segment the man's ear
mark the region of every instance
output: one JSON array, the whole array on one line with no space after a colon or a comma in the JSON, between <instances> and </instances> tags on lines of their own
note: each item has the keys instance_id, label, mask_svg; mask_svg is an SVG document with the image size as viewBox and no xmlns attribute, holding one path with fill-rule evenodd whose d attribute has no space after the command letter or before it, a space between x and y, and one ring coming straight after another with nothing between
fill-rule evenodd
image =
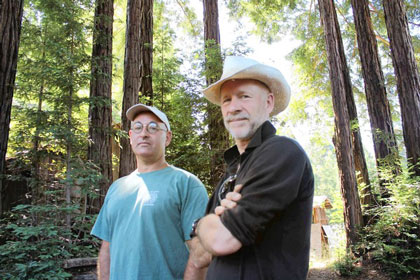
<instances>
[{"instance_id":1,"label":"man's ear","mask_svg":"<svg viewBox=\"0 0 420 280\"><path fill-rule=\"evenodd\" d=\"M130 128L129 133L130 144L132 144L131 135L132 137L132 131Z\"/></svg>"},{"instance_id":2,"label":"man's ear","mask_svg":"<svg viewBox=\"0 0 420 280\"><path fill-rule=\"evenodd\" d=\"M273 93L269 92L267 95L267 109L269 114L271 114L271 112L272 112L274 108L274 104L275 98Z\"/></svg>"},{"instance_id":3,"label":"man's ear","mask_svg":"<svg viewBox=\"0 0 420 280\"><path fill-rule=\"evenodd\" d=\"M172 131L167 131L166 136L165 147L169 146L170 143L172 138Z\"/></svg>"}]
</instances>

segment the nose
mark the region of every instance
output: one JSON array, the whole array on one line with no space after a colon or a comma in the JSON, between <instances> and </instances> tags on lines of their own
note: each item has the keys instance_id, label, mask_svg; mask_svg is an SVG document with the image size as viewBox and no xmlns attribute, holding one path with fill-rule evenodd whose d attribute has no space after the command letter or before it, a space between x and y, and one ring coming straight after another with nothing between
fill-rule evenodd
<instances>
[{"instance_id":1,"label":"nose","mask_svg":"<svg viewBox=\"0 0 420 280\"><path fill-rule=\"evenodd\" d=\"M233 95L227 107L227 111L228 113L235 114L241 112L242 108L240 101L240 99L234 96Z\"/></svg>"},{"instance_id":2,"label":"nose","mask_svg":"<svg viewBox=\"0 0 420 280\"><path fill-rule=\"evenodd\" d=\"M150 137L149 136L149 132L147 130L146 126L143 126L143 127L140 133L138 133L139 137L144 138Z\"/></svg>"}]
</instances>

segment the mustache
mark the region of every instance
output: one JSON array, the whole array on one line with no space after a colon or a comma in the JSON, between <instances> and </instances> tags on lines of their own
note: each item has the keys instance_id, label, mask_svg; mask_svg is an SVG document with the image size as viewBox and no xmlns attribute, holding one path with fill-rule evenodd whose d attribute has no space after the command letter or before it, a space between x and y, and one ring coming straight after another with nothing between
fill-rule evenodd
<instances>
[{"instance_id":1,"label":"mustache","mask_svg":"<svg viewBox=\"0 0 420 280\"><path fill-rule=\"evenodd\" d=\"M239 113L235 115L230 115L226 116L224 120L225 122L229 122L238 120L243 119L249 119L249 115L246 113L242 112L240 113Z\"/></svg>"}]
</instances>

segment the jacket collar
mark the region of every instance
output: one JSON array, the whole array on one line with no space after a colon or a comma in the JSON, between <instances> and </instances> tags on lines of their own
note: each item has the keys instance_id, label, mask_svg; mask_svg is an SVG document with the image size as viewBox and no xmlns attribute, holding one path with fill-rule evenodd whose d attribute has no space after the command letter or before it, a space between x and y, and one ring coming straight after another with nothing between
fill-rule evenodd
<instances>
[{"instance_id":1,"label":"jacket collar","mask_svg":"<svg viewBox=\"0 0 420 280\"><path fill-rule=\"evenodd\" d=\"M249 153L254 149L259 146L267 139L275 135L276 130L274 126L272 125L270 121L267 120L258 128L253 136L252 136L251 140L246 148L244 153L242 154L247 154ZM225 161L228 165L229 166L236 160L237 160L240 155L238 149L236 145L234 145L234 146L225 151L224 156Z\"/></svg>"}]
</instances>

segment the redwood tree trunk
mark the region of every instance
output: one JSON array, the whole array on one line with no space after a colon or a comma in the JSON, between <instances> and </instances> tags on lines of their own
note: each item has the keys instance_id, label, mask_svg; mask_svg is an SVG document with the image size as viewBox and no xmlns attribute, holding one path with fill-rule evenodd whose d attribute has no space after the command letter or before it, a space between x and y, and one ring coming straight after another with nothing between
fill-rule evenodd
<instances>
[{"instance_id":1,"label":"redwood tree trunk","mask_svg":"<svg viewBox=\"0 0 420 280\"><path fill-rule=\"evenodd\" d=\"M148 106L153 104L152 70L153 60L153 0L141 0L140 25L140 67L140 86L139 90L142 96L146 97Z\"/></svg>"},{"instance_id":2,"label":"redwood tree trunk","mask_svg":"<svg viewBox=\"0 0 420 280\"><path fill-rule=\"evenodd\" d=\"M391 166L396 174L399 170L398 163L398 150L395 136L393 126L390 108L387 97L384 78L380 63L376 38L374 33L369 10L369 3L365 1L352 0L353 13L355 24L360 57L362 65L362 73L364 78L365 90L372 133L376 162L378 170L385 166ZM370 204L365 198L362 203Z\"/></svg>"},{"instance_id":3,"label":"redwood tree trunk","mask_svg":"<svg viewBox=\"0 0 420 280\"><path fill-rule=\"evenodd\" d=\"M205 61L206 77L207 86L217 81L220 77L222 73L222 61L220 43L220 35L218 19L218 0L203 0L204 26L205 52L206 57ZM208 131L208 136L210 149L211 163L210 185L214 188L224 172L224 167L223 156L224 150L228 148L229 144L229 136L224 126L220 108L213 104L207 101L207 118L209 130Z\"/></svg>"},{"instance_id":4,"label":"redwood tree trunk","mask_svg":"<svg viewBox=\"0 0 420 280\"><path fill-rule=\"evenodd\" d=\"M402 0L383 0L383 4L388 35L390 41L391 55L395 73L397 80L397 88L401 110L403 133L407 155L407 159L414 165L419 163L420 159L420 80L413 49L411 37L409 31L404 5ZM420 164L414 168L415 175L420 176Z\"/></svg>"},{"instance_id":5,"label":"redwood tree trunk","mask_svg":"<svg viewBox=\"0 0 420 280\"><path fill-rule=\"evenodd\" d=\"M141 7L141 0L128 0L127 5L126 28L125 56L124 61L124 74L123 97L121 117L121 130L127 133L130 128L130 122L126 116L126 111L133 105L137 104L139 100L140 72L141 55L140 54L140 29ZM120 156L119 175L120 177L130 174L136 167L136 160L131 148L130 142L128 138L123 137L120 139L121 151Z\"/></svg>"},{"instance_id":6,"label":"redwood tree trunk","mask_svg":"<svg viewBox=\"0 0 420 280\"><path fill-rule=\"evenodd\" d=\"M18 55L19 42L21 29L23 10L23 0L0 0L0 216L1 218L3 205L2 204L3 196L2 198L3 184L2 175L5 170L5 160L7 149L10 125L11 111L14 90Z\"/></svg>"},{"instance_id":7,"label":"redwood tree trunk","mask_svg":"<svg viewBox=\"0 0 420 280\"><path fill-rule=\"evenodd\" d=\"M89 110L89 135L91 141L88 150L88 158L100 167L103 177L99 186L100 193L99 200L93 205L100 209L109 186L112 181L112 151L111 147L112 135L112 50L113 16L114 12L113 5L113 0L97 0L95 8L92 59L91 72L90 95L91 100Z\"/></svg>"},{"instance_id":8,"label":"redwood tree trunk","mask_svg":"<svg viewBox=\"0 0 420 280\"><path fill-rule=\"evenodd\" d=\"M330 77L332 89L332 98L335 117L335 134L334 141L339 172L340 182L344 205L344 217L347 240L347 246L355 244L359 238L357 228L363 225L362 215L357 186L352 149L350 121L347 102L348 103L346 91L349 83L348 78L348 73L340 30L333 0L319 0L319 5L321 20L324 29L329 68Z\"/></svg>"}]
</instances>

